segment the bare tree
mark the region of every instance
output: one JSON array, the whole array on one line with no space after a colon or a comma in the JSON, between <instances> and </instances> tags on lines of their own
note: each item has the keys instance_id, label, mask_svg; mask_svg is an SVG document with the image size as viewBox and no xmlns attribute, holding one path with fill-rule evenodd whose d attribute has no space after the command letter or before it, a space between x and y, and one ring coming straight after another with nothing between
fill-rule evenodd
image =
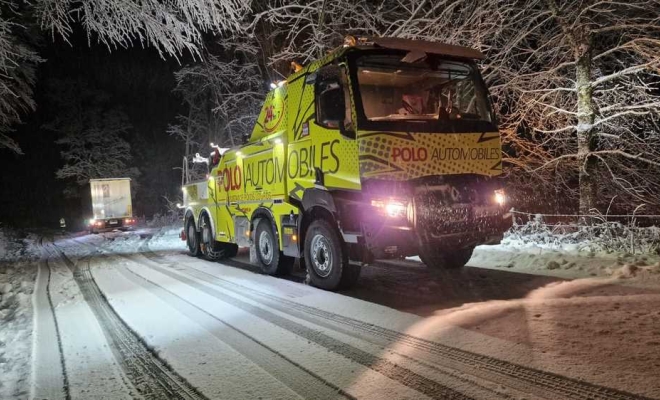
<instances>
[{"instance_id":1,"label":"bare tree","mask_svg":"<svg viewBox=\"0 0 660 400\"><path fill-rule=\"evenodd\" d=\"M0 148L7 148L17 153L21 153L18 143L7 135L12 131L11 125L21 122L21 114L34 110L36 105L33 99L33 88L36 78L36 65L43 61L26 41L21 38L25 36L25 28L20 22L21 16L17 9L17 4L13 1L1 1L0 6Z\"/></svg>"},{"instance_id":2,"label":"bare tree","mask_svg":"<svg viewBox=\"0 0 660 400\"><path fill-rule=\"evenodd\" d=\"M43 127L60 135L56 143L64 148L61 153L64 164L56 173L57 179L70 179L79 185L84 185L91 179L121 177L137 177L140 172L129 164L133 158L127 138L133 128L124 112L113 104L107 93L94 89L83 78L47 81L48 91L55 118Z\"/></svg>"},{"instance_id":3,"label":"bare tree","mask_svg":"<svg viewBox=\"0 0 660 400\"><path fill-rule=\"evenodd\" d=\"M78 185L85 185L90 179L101 178L126 177L136 178L139 173L137 169L128 165L132 158L130 145L123 137L132 128L124 114L115 110L104 114L96 123L79 132L70 132L56 142L65 148L61 153L65 165L56 172L56 178L65 179L73 178Z\"/></svg>"},{"instance_id":4,"label":"bare tree","mask_svg":"<svg viewBox=\"0 0 660 400\"><path fill-rule=\"evenodd\" d=\"M313 0L309 1L291 0L284 1L268 1L264 10L256 12L250 27L255 30L262 22L270 25L268 38L275 38L270 45L276 47L271 50L270 65L278 67L285 72L292 61L306 63L323 56L328 51L342 44L345 36L350 33L364 35L377 35L382 31L378 24L384 11L376 3L365 0L352 1L346 0Z\"/></svg>"},{"instance_id":5,"label":"bare tree","mask_svg":"<svg viewBox=\"0 0 660 400\"><path fill-rule=\"evenodd\" d=\"M185 157L190 161L195 153L206 154L210 152L210 142L229 147L239 144L243 136L251 132L265 94L266 83L255 60L254 53L242 51L234 54L237 58L229 61L214 55L207 55L204 61L183 68L175 74L177 83L175 91L181 94L185 103L188 107L188 114L178 116L179 123L171 127L167 130L185 143ZM196 171L191 166L190 171Z\"/></svg>"},{"instance_id":6,"label":"bare tree","mask_svg":"<svg viewBox=\"0 0 660 400\"><path fill-rule=\"evenodd\" d=\"M241 31L244 17L249 9L249 2L238 0L143 0L37 0L23 6L19 12L18 0L0 0L0 148L7 148L20 153L19 145L7 135L13 124L20 122L21 113L32 111L35 106L32 96L32 88L35 83L35 65L43 60L15 33L24 27L13 20L22 18L27 19L35 17L43 30L49 32L53 38L60 37L67 41L77 24L81 24L87 34L88 43L96 42L105 45L110 50L135 46L154 46L162 57L168 56L178 58L186 52L200 59L204 45L202 38L204 32L231 36Z\"/></svg>"},{"instance_id":7,"label":"bare tree","mask_svg":"<svg viewBox=\"0 0 660 400\"><path fill-rule=\"evenodd\" d=\"M184 1L172 0L146 0L142 1L126 0L38 0L36 5L38 17L44 30L49 31L53 35L58 34L66 40L72 32L74 24L79 23L85 28L90 45L93 39L105 45L111 50L118 47L130 47L139 44L143 46L154 46L162 56L172 56L176 57L185 51L200 56L203 45L202 32L222 33L239 31L243 17L250 3L239 0L188 0Z\"/></svg>"},{"instance_id":8,"label":"bare tree","mask_svg":"<svg viewBox=\"0 0 660 400\"><path fill-rule=\"evenodd\" d=\"M535 0L504 6L498 2L488 1L476 6L466 24L471 40L482 45L489 54L488 77L494 84L490 87L506 108L503 118L505 128L518 135L526 133L543 146L533 148L523 166L533 171L567 166L578 171L580 211L584 215L597 208L599 198L607 202L616 193L623 193L630 199L658 203L654 195L660 188L660 130L658 124L660 113L660 0L640 0L628 2Z\"/></svg>"}]
</instances>

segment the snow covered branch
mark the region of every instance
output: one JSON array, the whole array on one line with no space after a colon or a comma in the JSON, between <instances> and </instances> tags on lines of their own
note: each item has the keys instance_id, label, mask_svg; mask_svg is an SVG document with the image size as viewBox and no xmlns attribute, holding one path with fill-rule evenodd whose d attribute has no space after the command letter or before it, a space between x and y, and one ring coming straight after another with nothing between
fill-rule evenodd
<instances>
[{"instance_id":1,"label":"snow covered branch","mask_svg":"<svg viewBox=\"0 0 660 400\"><path fill-rule=\"evenodd\" d=\"M17 142L9 136L13 124L20 123L22 115L35 109L36 104L33 99L33 86L36 80L36 66L43 61L25 40L20 40L17 34L26 28L14 21L22 16L15 11L16 2L11 1L5 1L0 4L0 149L7 148L17 153L22 152Z\"/></svg>"},{"instance_id":2,"label":"snow covered branch","mask_svg":"<svg viewBox=\"0 0 660 400\"><path fill-rule=\"evenodd\" d=\"M88 41L96 40L105 45L111 50L118 47L128 47L136 45L155 47L162 56L178 57L185 51L197 56L201 56L202 40L202 32L220 33L241 31L243 18L248 10L249 3L238 0L168 0L164 1L148 0L137 2L133 0L89 0L85 1L67 0L37 0L36 6L42 29L49 31L53 35L58 34L66 40L72 32L72 24L81 23L87 32Z\"/></svg>"}]
</instances>

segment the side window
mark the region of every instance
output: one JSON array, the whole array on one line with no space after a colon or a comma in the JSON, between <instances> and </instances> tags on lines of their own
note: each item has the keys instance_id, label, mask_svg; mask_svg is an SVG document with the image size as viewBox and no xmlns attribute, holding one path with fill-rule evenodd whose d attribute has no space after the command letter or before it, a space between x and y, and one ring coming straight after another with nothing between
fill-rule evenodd
<instances>
[{"instance_id":1,"label":"side window","mask_svg":"<svg viewBox=\"0 0 660 400\"><path fill-rule=\"evenodd\" d=\"M316 121L318 125L331 129L338 129L344 134L347 126L352 127L350 104L350 97L345 76L340 67L335 65L328 65L318 70L315 89L316 106Z\"/></svg>"}]
</instances>

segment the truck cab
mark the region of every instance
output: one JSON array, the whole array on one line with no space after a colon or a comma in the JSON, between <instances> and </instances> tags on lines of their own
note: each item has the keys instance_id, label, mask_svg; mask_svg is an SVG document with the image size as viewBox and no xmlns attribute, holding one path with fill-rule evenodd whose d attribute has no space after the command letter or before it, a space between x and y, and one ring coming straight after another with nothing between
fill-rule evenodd
<instances>
[{"instance_id":1,"label":"truck cab","mask_svg":"<svg viewBox=\"0 0 660 400\"><path fill-rule=\"evenodd\" d=\"M267 274L286 274L297 257L303 260L311 283L331 291L352 285L359 277L360 265L378 258L417 256L430 268L459 268L467 263L476 245L498 243L508 226L501 180L502 167L500 138L487 90L475 62L483 55L474 49L429 42L389 38L349 38L346 44L280 82L269 92L250 139L241 147L227 151L211 169L207 181L184 187L188 246L193 254L232 256L238 246L253 246L259 264Z\"/></svg>"}]
</instances>

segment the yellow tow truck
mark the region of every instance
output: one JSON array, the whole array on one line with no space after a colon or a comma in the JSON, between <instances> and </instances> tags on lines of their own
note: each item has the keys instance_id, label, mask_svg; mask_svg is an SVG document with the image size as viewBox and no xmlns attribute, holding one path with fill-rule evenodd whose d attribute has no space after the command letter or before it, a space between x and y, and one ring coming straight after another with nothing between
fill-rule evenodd
<instances>
[{"instance_id":1,"label":"yellow tow truck","mask_svg":"<svg viewBox=\"0 0 660 400\"><path fill-rule=\"evenodd\" d=\"M221 153L217 148L210 160L208 179L183 185L185 215L182 235L192 255L216 258L235 256L239 247L250 247L264 273L275 275L288 274L297 258L306 269L310 284L332 291L351 286L359 277L361 266L377 259L418 255L431 268L460 268L467 263L476 245L499 243L507 226L506 200L501 181L502 166L500 137L486 87L475 62L484 56L475 49L438 43L394 38L347 38L345 44L272 86L250 137L239 147Z\"/></svg>"}]
</instances>

